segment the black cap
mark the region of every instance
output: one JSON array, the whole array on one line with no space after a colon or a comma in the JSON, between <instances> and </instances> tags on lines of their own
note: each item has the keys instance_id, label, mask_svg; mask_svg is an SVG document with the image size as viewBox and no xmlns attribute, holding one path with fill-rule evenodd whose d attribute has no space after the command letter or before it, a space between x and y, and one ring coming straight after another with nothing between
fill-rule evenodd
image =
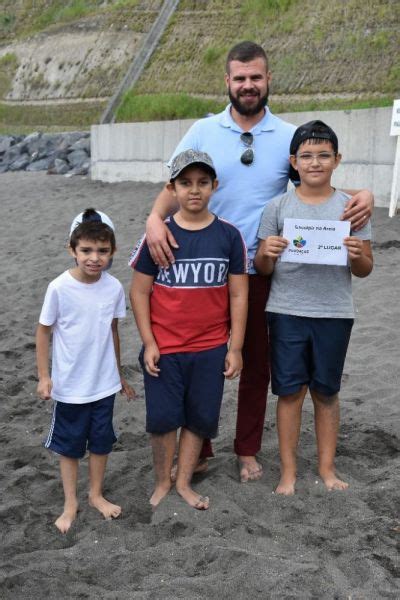
<instances>
[{"instance_id":1,"label":"black cap","mask_svg":"<svg viewBox=\"0 0 400 600\"><path fill-rule=\"evenodd\" d=\"M297 128L293 136L290 146L290 154L295 155L300 145L307 140L312 138L317 139L326 140L331 142L335 153L338 153L338 139L334 131L326 124L319 120L313 120Z\"/></svg>"}]
</instances>

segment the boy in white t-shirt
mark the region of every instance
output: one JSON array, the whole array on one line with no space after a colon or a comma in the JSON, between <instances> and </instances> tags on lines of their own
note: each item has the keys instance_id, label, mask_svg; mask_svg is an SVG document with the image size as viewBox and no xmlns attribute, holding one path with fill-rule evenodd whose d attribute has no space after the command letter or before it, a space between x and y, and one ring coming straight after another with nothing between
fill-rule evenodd
<instances>
[{"instance_id":1,"label":"boy in white t-shirt","mask_svg":"<svg viewBox=\"0 0 400 600\"><path fill-rule=\"evenodd\" d=\"M67 532L76 517L78 507L77 492L78 462L89 449L89 503L107 519L119 517L122 508L106 500L101 492L108 455L116 439L112 423L114 401L116 392L120 391L130 399L134 398L134 392L121 375L118 326L118 319L125 317L126 307L124 292L121 283L106 271L109 266L116 248L113 224L107 215L89 208L74 219L70 230L69 252L74 257L76 265L63 273L49 284L40 316L36 336L38 375L39 379L37 391L41 399L54 399L53 418L45 445L60 455L60 468L65 500L63 513L54 523L63 534ZM49 348L52 332L52 366L51 379L49 373Z\"/></svg>"}]
</instances>

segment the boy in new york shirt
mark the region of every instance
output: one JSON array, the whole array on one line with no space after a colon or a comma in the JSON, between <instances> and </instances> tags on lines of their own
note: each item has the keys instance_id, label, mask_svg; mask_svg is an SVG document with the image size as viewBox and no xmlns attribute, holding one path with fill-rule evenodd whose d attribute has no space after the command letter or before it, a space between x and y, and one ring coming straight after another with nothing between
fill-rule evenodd
<instances>
[{"instance_id":1,"label":"boy in new york shirt","mask_svg":"<svg viewBox=\"0 0 400 600\"><path fill-rule=\"evenodd\" d=\"M147 429L151 434L153 452L156 486L150 501L155 508L171 488L171 470L176 449L177 430L181 428L179 443L176 483L177 492L193 507L202 510L209 508L209 498L196 493L191 487L192 472L197 465L203 439L216 437L223 390L224 377L233 379L240 373L242 366L241 352L247 315L247 301L246 248L237 228L208 212L208 203L213 190L217 188L216 173L211 159L207 154L187 149L172 161L170 187L178 202L179 211L166 222L180 246L174 250L175 260L169 269L158 267L151 257L144 237L133 253L130 263L135 270L130 295L136 322L143 341L143 349L140 356L144 374L147 416Z\"/></svg>"}]
</instances>

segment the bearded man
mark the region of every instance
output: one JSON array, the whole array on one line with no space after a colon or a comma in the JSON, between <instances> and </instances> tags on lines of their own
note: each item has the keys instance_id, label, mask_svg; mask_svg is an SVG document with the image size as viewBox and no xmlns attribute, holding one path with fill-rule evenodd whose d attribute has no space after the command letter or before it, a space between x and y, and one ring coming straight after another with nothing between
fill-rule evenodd
<instances>
[{"instance_id":1,"label":"bearded man","mask_svg":"<svg viewBox=\"0 0 400 600\"><path fill-rule=\"evenodd\" d=\"M261 214L267 202L286 191L290 177L296 185L296 173L290 170L289 148L295 127L272 114L267 105L271 78L267 56L263 48L254 42L245 41L234 46L227 55L225 79L230 103L222 113L197 121L182 138L171 158L188 149L205 152L211 156L216 169L219 185L210 202L210 211L235 225L241 232L248 249L249 291L249 304L246 333L243 351L243 365L239 385L236 433L234 448L238 458L239 475L242 482L260 479L263 467L256 458L261 446L269 380L268 333L265 321L265 308L269 290L269 278L256 273L253 263L258 241L257 232ZM146 237L153 259L160 267L168 267L174 260L172 250L178 246L163 220L177 209L175 199L165 187L157 198L147 222ZM373 196L368 190L348 191L352 196L342 217L351 220L353 230L359 228L371 216L373 208ZM210 441L205 441L197 471L207 470L207 458L213 455Z\"/></svg>"}]
</instances>

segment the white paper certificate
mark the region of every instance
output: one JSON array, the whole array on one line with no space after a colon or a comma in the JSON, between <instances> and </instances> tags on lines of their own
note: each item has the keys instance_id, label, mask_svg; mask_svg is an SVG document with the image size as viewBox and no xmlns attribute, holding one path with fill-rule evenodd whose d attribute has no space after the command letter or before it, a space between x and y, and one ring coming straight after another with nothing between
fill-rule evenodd
<instances>
[{"instance_id":1,"label":"white paper certificate","mask_svg":"<svg viewBox=\"0 0 400 600\"><path fill-rule=\"evenodd\" d=\"M284 218L283 236L290 242L281 256L281 260L285 262L308 263L316 264L339 265L347 265L347 249L342 240L350 234L350 221L316 220Z\"/></svg>"}]
</instances>

